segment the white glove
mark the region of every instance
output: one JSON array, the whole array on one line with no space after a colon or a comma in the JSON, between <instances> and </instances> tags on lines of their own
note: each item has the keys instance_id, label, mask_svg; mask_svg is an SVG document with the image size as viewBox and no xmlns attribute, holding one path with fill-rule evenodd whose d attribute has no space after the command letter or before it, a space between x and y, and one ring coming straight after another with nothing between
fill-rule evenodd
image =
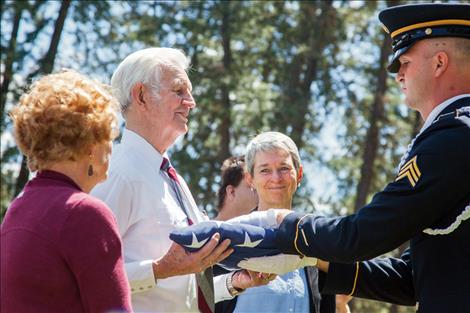
<instances>
[{"instance_id":1,"label":"white glove","mask_svg":"<svg viewBox=\"0 0 470 313\"><path fill-rule=\"evenodd\" d=\"M241 223L248 224L265 228L278 228L279 226L276 219L276 215L274 209L270 209L266 211L256 211L251 213L247 215L242 215L231 219L226 222L233 224Z\"/></svg>"},{"instance_id":2,"label":"white glove","mask_svg":"<svg viewBox=\"0 0 470 313\"><path fill-rule=\"evenodd\" d=\"M282 254L277 254L279 255L260 257L255 257L240 261L238 264L238 267L253 271L265 273L269 273L281 275L306 266L315 266L317 263L317 258L307 257L299 258L301 257L296 255Z\"/></svg>"}]
</instances>

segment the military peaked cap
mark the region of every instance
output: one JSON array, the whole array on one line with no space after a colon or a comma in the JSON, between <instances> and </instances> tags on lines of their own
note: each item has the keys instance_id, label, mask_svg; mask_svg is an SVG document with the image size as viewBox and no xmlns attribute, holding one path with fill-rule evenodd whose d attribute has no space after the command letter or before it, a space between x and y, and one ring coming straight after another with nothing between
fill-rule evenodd
<instances>
[{"instance_id":1,"label":"military peaked cap","mask_svg":"<svg viewBox=\"0 0 470 313\"><path fill-rule=\"evenodd\" d=\"M398 72L400 65L398 58L408 50L413 44L419 40L435 37L459 37L470 38L470 4L444 4L437 3L433 4L417 4L396 6L385 9L379 13L379 19L383 26L386 32L390 34L392 38L392 44L393 54L388 66L388 71L392 73Z\"/></svg>"}]
</instances>

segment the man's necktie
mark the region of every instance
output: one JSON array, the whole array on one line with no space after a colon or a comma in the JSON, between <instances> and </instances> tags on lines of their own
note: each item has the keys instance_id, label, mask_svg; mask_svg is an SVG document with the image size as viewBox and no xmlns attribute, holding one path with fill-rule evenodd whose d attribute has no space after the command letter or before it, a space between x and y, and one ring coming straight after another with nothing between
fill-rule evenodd
<instances>
[{"instance_id":1,"label":"man's necktie","mask_svg":"<svg viewBox=\"0 0 470 313\"><path fill-rule=\"evenodd\" d=\"M213 278L212 268L209 268L200 273L196 273L196 280L198 288L198 307L201 313L213 313L215 309ZM184 192L182 189L178 179L178 176L175 169L171 165L168 159L164 157L161 166L161 170L165 172L171 180L171 184L172 188L176 195L177 200L180 206L186 214L189 226L190 225L194 224L190 216L183 199Z\"/></svg>"}]
</instances>

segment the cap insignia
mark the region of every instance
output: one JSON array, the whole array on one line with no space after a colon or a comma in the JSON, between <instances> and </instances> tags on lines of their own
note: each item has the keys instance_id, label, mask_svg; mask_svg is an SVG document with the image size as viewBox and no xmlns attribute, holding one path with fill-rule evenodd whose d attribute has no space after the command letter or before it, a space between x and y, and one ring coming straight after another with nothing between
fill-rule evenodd
<instances>
[{"instance_id":1,"label":"cap insignia","mask_svg":"<svg viewBox=\"0 0 470 313\"><path fill-rule=\"evenodd\" d=\"M382 23L380 24L381 26L388 35L390 32L386 26Z\"/></svg>"}]
</instances>

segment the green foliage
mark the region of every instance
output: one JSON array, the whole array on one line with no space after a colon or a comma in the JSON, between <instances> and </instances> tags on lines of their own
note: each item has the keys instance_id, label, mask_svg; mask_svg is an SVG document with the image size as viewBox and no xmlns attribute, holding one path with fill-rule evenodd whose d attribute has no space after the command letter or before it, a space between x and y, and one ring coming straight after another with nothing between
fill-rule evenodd
<instances>
[{"instance_id":1,"label":"green foliage","mask_svg":"<svg viewBox=\"0 0 470 313\"><path fill-rule=\"evenodd\" d=\"M371 109L374 99L373 92L377 85L379 48L384 37L383 31L375 24L373 12L378 8L366 2L366 5L355 11L348 10L344 15L351 28L348 34L349 49L344 49L341 54L341 69L343 77L342 86L345 94L335 111L341 118L343 125L338 131L337 135L343 152L330 159L324 161L334 173L338 179L338 196L334 204L336 212L345 207L352 213L354 206L354 199L357 195L355 187L358 183L361 177L360 169L362 164L367 130L370 126L371 117ZM384 188L387 182L392 181L399 160L412 134L412 118L406 108L400 104L399 91L394 86L395 84L390 76L387 83L388 89L385 95L384 118L378 121L379 135L379 145L376 158L373 165L375 173L371 188L369 197ZM361 53L356 53L356 49Z\"/></svg>"},{"instance_id":2,"label":"green foliage","mask_svg":"<svg viewBox=\"0 0 470 313\"><path fill-rule=\"evenodd\" d=\"M275 130L291 135L300 149L302 159L308 170L293 202L299 211L314 212L320 205L328 214L352 212L354 205L356 187L360 181L366 135L372 120L371 111L379 66L380 48L384 35L376 19L377 11L385 6L384 2L314 1L73 1L69 10L54 66L56 70L65 67L72 68L107 82L118 63L132 51L151 46L169 46L183 49L191 59L192 67L189 73L197 106L190 116L189 131L170 151L173 163L187 181L198 205L211 213L215 204L221 163L226 156L242 154L248 141L260 131ZM46 52L61 3L52 1L31 1L1 1L1 45L2 81L9 75L4 69L11 63L10 83L5 90L2 82L2 154L0 201L3 216L12 196L21 157L10 139L11 127L6 114L41 68L41 61ZM401 103L398 91L391 77L387 81L383 118L378 123L379 143L369 197L392 179L399 159L417 126L416 119ZM355 312L388 312L390 306L375 302L355 300ZM15 15L21 19L15 45L11 44ZM334 192L325 192L331 181L324 178L325 171L333 177ZM332 140L337 144L334 148L325 140Z\"/></svg>"}]
</instances>

